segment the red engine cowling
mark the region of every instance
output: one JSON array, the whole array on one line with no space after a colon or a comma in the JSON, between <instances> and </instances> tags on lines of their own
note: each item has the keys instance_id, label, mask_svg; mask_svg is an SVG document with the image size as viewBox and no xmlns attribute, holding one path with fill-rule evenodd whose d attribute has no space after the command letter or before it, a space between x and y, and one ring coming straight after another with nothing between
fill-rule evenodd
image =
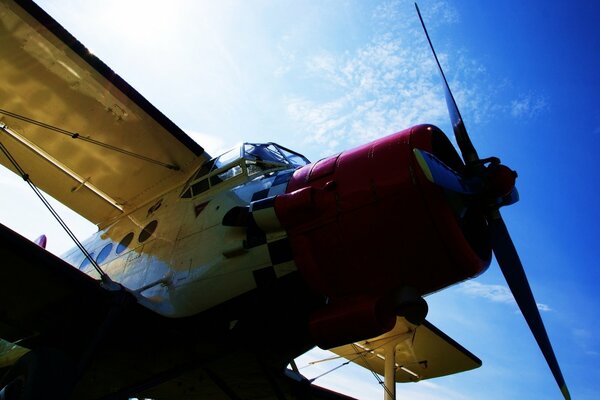
<instances>
[{"instance_id":1,"label":"red engine cowling","mask_svg":"<svg viewBox=\"0 0 600 400\"><path fill-rule=\"evenodd\" d=\"M463 167L458 155L444 134L432 125L420 125L308 165L296 171L290 180L286 193L275 198L275 209L277 216L287 231L292 245L295 261L303 277L313 289L329 298L328 306L316 312L311 321L311 328L317 344L327 347L361 339L358 332L351 332L353 325L376 335L389 330L389 321L395 316L393 307L380 305L395 291L408 286L422 296L481 273L489 265L491 253L487 240L485 219L472 217L467 224L458 220L443 190L428 181L417 164L412 150L416 147L430 152L459 172Z\"/></svg>"}]
</instances>

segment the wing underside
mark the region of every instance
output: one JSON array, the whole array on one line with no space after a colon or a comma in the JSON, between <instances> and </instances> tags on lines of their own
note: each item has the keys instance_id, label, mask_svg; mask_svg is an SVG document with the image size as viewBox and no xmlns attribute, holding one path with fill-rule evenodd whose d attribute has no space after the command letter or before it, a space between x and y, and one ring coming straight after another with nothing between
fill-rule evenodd
<instances>
[{"instance_id":1,"label":"wing underside","mask_svg":"<svg viewBox=\"0 0 600 400\"><path fill-rule=\"evenodd\" d=\"M404 318L398 317L395 328L391 331L376 338L330 349L333 352L383 376L386 353L385 349L392 345L395 349L395 382L413 382L457 373L480 367L482 362L475 356L426 320L418 327L407 322Z\"/></svg>"},{"instance_id":2,"label":"wing underside","mask_svg":"<svg viewBox=\"0 0 600 400\"><path fill-rule=\"evenodd\" d=\"M184 180L192 169L202 162L203 149L95 56L33 2L0 0L0 129L0 141L37 186L94 223L104 224L124 213L141 206L145 202ZM0 153L0 163L14 171L14 167L4 154Z\"/></svg>"},{"instance_id":3,"label":"wing underside","mask_svg":"<svg viewBox=\"0 0 600 400\"><path fill-rule=\"evenodd\" d=\"M101 287L99 283L40 247L0 224L0 371L0 389L3 375L27 349L52 348L60 349L77 361L85 355L93 354L74 391L73 398L94 400L119 398L148 397L156 399L278 399L351 400L351 398L313 385L301 375L280 368L285 363L271 360L280 357L279 352L270 355L268 346L258 346L244 334L238 335L227 328L217 334L211 334L220 319L218 312L214 316L200 315L181 320L165 318L146 309L135 302L132 296L123 296L119 291L109 292Z\"/></svg>"}]
</instances>

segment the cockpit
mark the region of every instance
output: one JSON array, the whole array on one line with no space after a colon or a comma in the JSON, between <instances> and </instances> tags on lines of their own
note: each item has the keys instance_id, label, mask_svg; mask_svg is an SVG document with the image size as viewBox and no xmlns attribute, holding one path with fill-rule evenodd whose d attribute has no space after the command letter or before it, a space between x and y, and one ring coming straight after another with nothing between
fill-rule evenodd
<instances>
[{"instance_id":1,"label":"cockpit","mask_svg":"<svg viewBox=\"0 0 600 400\"><path fill-rule=\"evenodd\" d=\"M182 193L181 198L192 198L223 182L243 180L243 177L252 178L278 170L295 169L311 162L300 154L270 141L269 143L245 143L220 155L204 163L188 182Z\"/></svg>"}]
</instances>

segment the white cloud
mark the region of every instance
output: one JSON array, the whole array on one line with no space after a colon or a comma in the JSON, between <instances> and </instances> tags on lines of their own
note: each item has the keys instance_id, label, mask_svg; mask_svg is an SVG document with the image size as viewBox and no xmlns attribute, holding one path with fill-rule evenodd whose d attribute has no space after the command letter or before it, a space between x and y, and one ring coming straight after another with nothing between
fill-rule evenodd
<instances>
[{"instance_id":1,"label":"white cloud","mask_svg":"<svg viewBox=\"0 0 600 400\"><path fill-rule=\"evenodd\" d=\"M516 305L515 300L509 288L503 285L489 284L484 284L474 281L467 281L458 286L460 291L473 297L477 297L484 298L493 302ZM548 312L553 310L546 304L542 303L536 303L539 311Z\"/></svg>"},{"instance_id":2,"label":"white cloud","mask_svg":"<svg viewBox=\"0 0 600 400\"><path fill-rule=\"evenodd\" d=\"M509 304L513 304L515 302L513 296L508 288L502 285L484 284L472 281L467 281L460 285L461 291L472 296L485 298L494 302Z\"/></svg>"},{"instance_id":3,"label":"white cloud","mask_svg":"<svg viewBox=\"0 0 600 400\"><path fill-rule=\"evenodd\" d=\"M552 311L552 310L548 305L541 303L536 303L539 310L545 312Z\"/></svg>"}]
</instances>

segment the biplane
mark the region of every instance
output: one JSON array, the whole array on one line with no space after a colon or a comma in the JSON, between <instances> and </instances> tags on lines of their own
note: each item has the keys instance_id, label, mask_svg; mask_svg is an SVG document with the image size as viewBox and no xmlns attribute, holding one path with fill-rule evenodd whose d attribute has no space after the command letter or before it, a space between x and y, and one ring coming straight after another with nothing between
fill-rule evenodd
<instances>
[{"instance_id":1,"label":"biplane","mask_svg":"<svg viewBox=\"0 0 600 400\"><path fill-rule=\"evenodd\" d=\"M277 143L246 143L213 157L31 0L1 0L0 5L0 163L23 178L71 236L76 247L60 258L45 250L45 237L32 242L0 225L0 363L0 399L116 399L138 397L158 399L349 399L313 384L299 373L293 359L317 345L385 376L385 398L394 398L395 382L412 382L478 368L482 361L426 320L428 308L424 296L485 272L493 252L565 398L570 398L521 264L498 209L517 202L516 173L495 158L478 157L438 61L459 155L443 132L432 125L418 125L315 162ZM48 202L42 190L98 226L97 233L80 243Z\"/></svg>"}]
</instances>

